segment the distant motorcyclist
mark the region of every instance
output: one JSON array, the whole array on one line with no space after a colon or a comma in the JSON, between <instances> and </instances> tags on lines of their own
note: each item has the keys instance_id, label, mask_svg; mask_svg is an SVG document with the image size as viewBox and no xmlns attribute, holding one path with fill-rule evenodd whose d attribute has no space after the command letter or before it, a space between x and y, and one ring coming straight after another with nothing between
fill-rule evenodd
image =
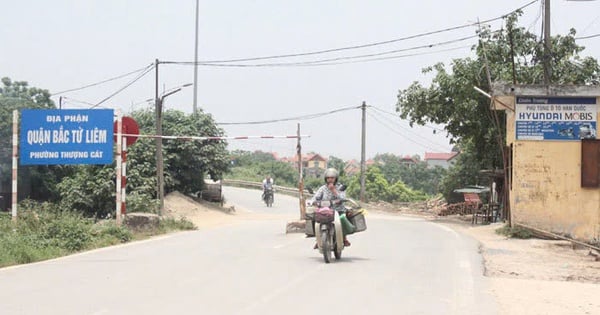
<instances>
[{"instance_id":1,"label":"distant motorcyclist","mask_svg":"<svg viewBox=\"0 0 600 315\"><path fill-rule=\"evenodd\" d=\"M345 199L345 192L341 190L337 184L338 180L338 171L334 168L330 168L325 171L324 176L325 184L320 187L309 202L309 203L314 205L321 201L332 201L331 208L339 212L345 212L346 210L341 203L335 203L336 199L337 200ZM347 235L344 235L343 240L345 246L350 246L351 244L347 239ZM315 249L318 248L318 244L315 244Z\"/></svg>"},{"instance_id":2,"label":"distant motorcyclist","mask_svg":"<svg viewBox=\"0 0 600 315\"><path fill-rule=\"evenodd\" d=\"M267 175L265 179L262 182L263 192L262 196L262 200L264 200L266 195L267 190L271 190L272 192L273 188L274 182L270 175ZM273 195L273 199L274 201L274 197Z\"/></svg>"}]
</instances>

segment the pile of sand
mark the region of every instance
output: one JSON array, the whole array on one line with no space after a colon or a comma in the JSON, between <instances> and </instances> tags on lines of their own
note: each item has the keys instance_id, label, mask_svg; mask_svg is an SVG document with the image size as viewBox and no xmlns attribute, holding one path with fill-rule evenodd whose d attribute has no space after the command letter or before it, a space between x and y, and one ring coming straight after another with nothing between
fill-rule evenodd
<instances>
[{"instance_id":1,"label":"pile of sand","mask_svg":"<svg viewBox=\"0 0 600 315\"><path fill-rule=\"evenodd\" d=\"M184 218L192 222L199 228L204 228L226 224L233 223L237 220L237 216L235 214L234 208L226 206L222 207L219 205L210 203L187 196L179 192L172 192L165 196L165 211L166 215L177 219Z\"/></svg>"}]
</instances>

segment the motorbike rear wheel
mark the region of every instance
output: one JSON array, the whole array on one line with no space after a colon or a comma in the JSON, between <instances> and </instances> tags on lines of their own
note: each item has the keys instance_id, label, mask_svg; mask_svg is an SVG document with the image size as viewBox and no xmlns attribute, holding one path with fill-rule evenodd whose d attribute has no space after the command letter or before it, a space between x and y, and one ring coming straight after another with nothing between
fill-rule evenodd
<instances>
[{"instance_id":1,"label":"motorbike rear wheel","mask_svg":"<svg viewBox=\"0 0 600 315\"><path fill-rule=\"evenodd\" d=\"M327 230L322 230L321 233L322 250L325 263L330 263L331 259L331 245L332 247L331 240L329 230L330 229L325 229Z\"/></svg>"}]
</instances>

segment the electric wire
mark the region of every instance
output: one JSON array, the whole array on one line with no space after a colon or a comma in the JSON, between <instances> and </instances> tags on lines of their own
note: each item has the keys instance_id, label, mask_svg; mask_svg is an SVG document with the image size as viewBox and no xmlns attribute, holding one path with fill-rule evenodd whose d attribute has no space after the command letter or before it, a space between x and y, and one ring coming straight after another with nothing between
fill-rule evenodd
<instances>
[{"instance_id":1,"label":"electric wire","mask_svg":"<svg viewBox=\"0 0 600 315\"><path fill-rule=\"evenodd\" d=\"M361 108L361 106L351 106L353 107L348 107L337 109L331 111L320 113L306 115L286 118L277 119L260 121L238 122L217 122L216 125L253 125L273 123L289 121L294 120L307 120L321 117L325 116L344 111L352 110Z\"/></svg>"},{"instance_id":2,"label":"electric wire","mask_svg":"<svg viewBox=\"0 0 600 315\"><path fill-rule=\"evenodd\" d=\"M233 59L213 60L193 62L162 61L159 63L194 64L204 65L212 63L216 63L220 64L225 63L240 62L264 60L306 56L329 53L334 52L364 48L384 45L417 38L452 31L469 27L476 26L482 23L487 23L498 20L503 19L507 16L515 12L525 8L540 0L534 0L526 4L501 16L474 23L465 24L438 30L421 33L400 38L389 40L357 45L338 48L327 49L309 52L294 53L268 56L254 57Z\"/></svg>"},{"instance_id":3,"label":"electric wire","mask_svg":"<svg viewBox=\"0 0 600 315\"><path fill-rule=\"evenodd\" d=\"M590 36L575 37L576 40L587 39L598 37L600 36L600 32L599 34L589 35Z\"/></svg>"},{"instance_id":4,"label":"electric wire","mask_svg":"<svg viewBox=\"0 0 600 315\"><path fill-rule=\"evenodd\" d=\"M224 66L284 66L305 65L323 63L335 61L355 59L372 57L385 55L408 51L431 48L455 43L479 37L477 34L469 36L447 41L417 46L374 53L349 56L336 57L332 58L309 61L297 62L268 63L256 64L233 64L225 63L203 62L199 62L198 65L209 66L213 65ZM194 65L194 63L184 62L168 61L169 64L190 65ZM394 58L408 56L414 56L414 54L407 55L393 56ZM466 46L461 46L453 49L463 48ZM473 45L469 45L465 47L470 47ZM444 52L448 50L440 50ZM420 55L426 53L418 53ZM378 58L373 60L379 60Z\"/></svg>"},{"instance_id":5,"label":"electric wire","mask_svg":"<svg viewBox=\"0 0 600 315\"><path fill-rule=\"evenodd\" d=\"M90 102L74 99L75 98L63 96L62 98L67 101L64 103L78 103L89 106L93 106L96 105Z\"/></svg>"},{"instance_id":6,"label":"electric wire","mask_svg":"<svg viewBox=\"0 0 600 315\"><path fill-rule=\"evenodd\" d=\"M147 67L145 71L140 74L135 78L119 89L90 108L91 109L95 108L116 95L127 88L140 79L153 69L154 65L152 65Z\"/></svg>"},{"instance_id":7,"label":"electric wire","mask_svg":"<svg viewBox=\"0 0 600 315\"><path fill-rule=\"evenodd\" d=\"M393 126L395 126L403 130L412 134L416 137L421 139L424 141L437 146L441 148L442 146L434 142L433 142L429 139L416 133L412 130L409 128L402 126L397 123L397 121L393 121L387 117L385 117L380 113L374 112L370 112L372 117L375 119L378 118L382 119L386 121ZM387 128L392 128L392 127L388 127L390 126L389 124ZM406 134L401 134L406 137Z\"/></svg>"},{"instance_id":8,"label":"electric wire","mask_svg":"<svg viewBox=\"0 0 600 315\"><path fill-rule=\"evenodd\" d=\"M135 73L138 73L143 71L154 65L152 63L151 65L132 71L121 75L104 80L94 83L86 85L81 87L65 90L51 94L51 96L54 96L70 92L76 91L103 84L112 81L117 80L121 78L126 77Z\"/></svg>"},{"instance_id":9,"label":"electric wire","mask_svg":"<svg viewBox=\"0 0 600 315\"><path fill-rule=\"evenodd\" d=\"M303 63L309 64L312 63L324 63L334 61L354 59L372 57L408 51L434 47L439 46L456 43L462 41L478 37L478 35L473 35L443 42L412 47L381 52L377 53L366 54L360 55L339 57L326 59L315 61L308 61Z\"/></svg>"},{"instance_id":10,"label":"electric wire","mask_svg":"<svg viewBox=\"0 0 600 315\"><path fill-rule=\"evenodd\" d=\"M233 68L237 67L241 68L264 67L307 67L328 66L344 64L350 64L368 62L387 60L409 57L426 55L463 49L472 47L473 44L466 45L457 47L429 52L423 52L408 54L393 56L374 58L370 59L333 62L324 63L323 60L309 61L301 62L279 63L248 64L198 64L202 66L213 67L229 67Z\"/></svg>"},{"instance_id":11,"label":"electric wire","mask_svg":"<svg viewBox=\"0 0 600 315\"><path fill-rule=\"evenodd\" d=\"M541 1L540 0L540 5L537 16L533 22L531 23L527 29L528 33L531 29L531 28L535 26L538 22L542 15L544 3Z\"/></svg>"},{"instance_id":12,"label":"electric wire","mask_svg":"<svg viewBox=\"0 0 600 315\"><path fill-rule=\"evenodd\" d=\"M405 139L415 144L424 148L429 149L433 151L437 151L438 150L434 148L412 139L403 134L392 127L381 121L376 117L369 112L367 112L367 116L368 115L380 124L385 127L389 129L393 132L401 136Z\"/></svg>"},{"instance_id":13,"label":"electric wire","mask_svg":"<svg viewBox=\"0 0 600 315\"><path fill-rule=\"evenodd\" d=\"M375 110L392 116L396 118L400 117L396 114L382 109L372 105L369 105L369 107L374 109ZM421 126L426 127L432 129L436 131L440 131L442 132L446 131L446 130L435 127L426 124Z\"/></svg>"},{"instance_id":14,"label":"electric wire","mask_svg":"<svg viewBox=\"0 0 600 315\"><path fill-rule=\"evenodd\" d=\"M408 54L359 60L345 61L338 61L340 60L355 59L394 53L405 51L422 49L454 43L461 41L478 37L478 35L474 35L470 36L448 41L407 48L376 53L341 57L309 61L274 63L246 64L222 64L211 63L207 64L199 64L203 66L216 67L279 67L292 66L296 67L317 66L327 66L344 64L359 63L395 59L416 56L428 55L443 52L458 50L466 48L471 48L476 43L451 48L426 52L419 52ZM168 63L183 65L193 65L188 62L170 62ZM490 34L496 33L501 31L495 31Z\"/></svg>"}]
</instances>

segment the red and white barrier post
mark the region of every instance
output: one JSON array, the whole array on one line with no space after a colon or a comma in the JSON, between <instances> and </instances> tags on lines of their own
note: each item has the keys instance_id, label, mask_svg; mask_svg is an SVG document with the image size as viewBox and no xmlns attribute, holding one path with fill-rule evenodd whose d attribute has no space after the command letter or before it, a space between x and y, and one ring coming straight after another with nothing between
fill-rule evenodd
<instances>
[{"instance_id":1,"label":"red and white barrier post","mask_svg":"<svg viewBox=\"0 0 600 315\"><path fill-rule=\"evenodd\" d=\"M122 141L123 137L122 132L122 118L120 110L117 110L117 125L116 140L117 144L116 157L116 216L116 223L119 227L123 221L121 216L122 212L122 175L122 159L121 155L122 147Z\"/></svg>"},{"instance_id":2,"label":"red and white barrier post","mask_svg":"<svg viewBox=\"0 0 600 315\"><path fill-rule=\"evenodd\" d=\"M127 144L126 137L122 137L122 165L121 172L122 170L121 187L121 193L122 197L121 202L122 203L121 208L121 214L123 217L126 213L126 196L127 174L126 169L127 159Z\"/></svg>"}]
</instances>

